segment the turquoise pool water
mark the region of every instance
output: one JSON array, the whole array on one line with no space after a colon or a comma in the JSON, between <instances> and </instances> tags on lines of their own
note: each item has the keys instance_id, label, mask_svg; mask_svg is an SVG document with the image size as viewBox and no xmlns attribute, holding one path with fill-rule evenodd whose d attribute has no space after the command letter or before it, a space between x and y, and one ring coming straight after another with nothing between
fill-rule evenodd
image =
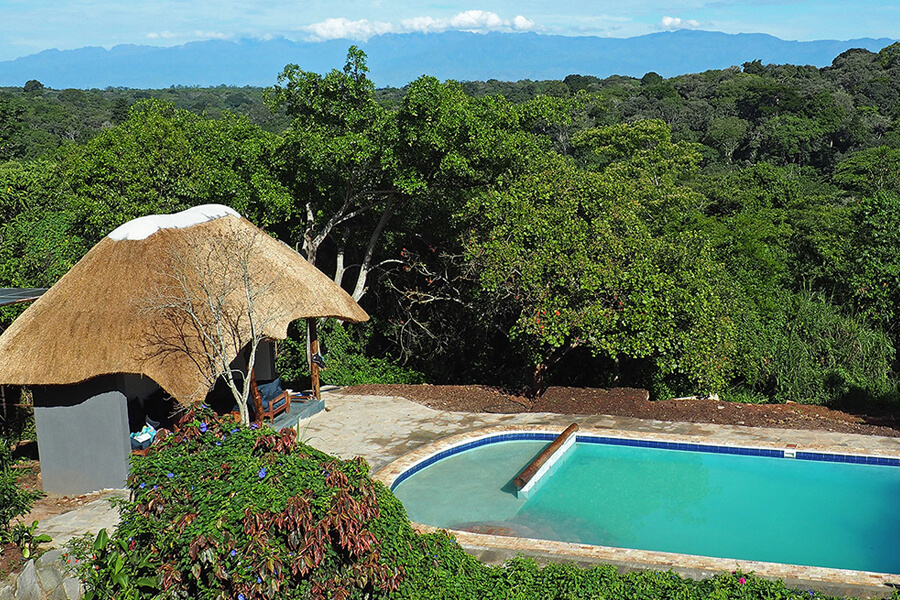
<instances>
[{"instance_id":1,"label":"turquoise pool water","mask_svg":"<svg viewBox=\"0 0 900 600\"><path fill-rule=\"evenodd\" d=\"M900 467L881 466L579 443L527 501L516 497L511 481L548 443L544 441L506 441L490 444L449 456L409 476L393 488L413 521L445 528L475 530L502 527L524 537L718 557L900 574Z\"/></svg>"}]
</instances>

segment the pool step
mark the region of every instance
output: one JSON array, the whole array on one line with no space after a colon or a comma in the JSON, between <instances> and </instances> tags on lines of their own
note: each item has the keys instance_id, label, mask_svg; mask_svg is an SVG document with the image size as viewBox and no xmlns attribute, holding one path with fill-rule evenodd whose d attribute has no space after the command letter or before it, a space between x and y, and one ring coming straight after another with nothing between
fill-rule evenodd
<instances>
[{"instance_id":1,"label":"pool step","mask_svg":"<svg viewBox=\"0 0 900 600\"><path fill-rule=\"evenodd\" d=\"M579 428L577 423L572 423L546 448L514 478L513 482L517 489L517 496L527 498L535 491L536 487L550 472L551 467L558 463L574 445L576 440L576 434Z\"/></svg>"}]
</instances>

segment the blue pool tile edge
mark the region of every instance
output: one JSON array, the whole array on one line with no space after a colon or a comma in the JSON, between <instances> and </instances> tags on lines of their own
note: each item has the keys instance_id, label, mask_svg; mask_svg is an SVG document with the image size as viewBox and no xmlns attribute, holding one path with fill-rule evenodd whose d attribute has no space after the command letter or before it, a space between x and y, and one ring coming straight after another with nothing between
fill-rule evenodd
<instances>
[{"instance_id":1,"label":"blue pool tile edge","mask_svg":"<svg viewBox=\"0 0 900 600\"><path fill-rule=\"evenodd\" d=\"M578 434L575 439L578 443L615 445L648 448L712 453L777 458L786 458L784 449L759 448L651 440L601 436L589 434ZM392 490L412 475L447 457L475 448L504 441L518 441L523 440L552 442L559 434L540 432L512 432L510 433L496 434L462 443L439 452L415 464L396 477L391 486ZM900 467L900 458L802 451L797 450L791 459L827 462L834 462L883 466Z\"/></svg>"},{"instance_id":2,"label":"blue pool tile edge","mask_svg":"<svg viewBox=\"0 0 900 600\"><path fill-rule=\"evenodd\" d=\"M779 449L727 446L679 442L608 437L591 435L579 435L576 442L591 444L603 444L647 448L686 451L753 456L761 457L784 458L784 451Z\"/></svg>"},{"instance_id":3,"label":"blue pool tile edge","mask_svg":"<svg viewBox=\"0 0 900 600\"><path fill-rule=\"evenodd\" d=\"M796 459L801 460L862 464L882 466L900 467L900 458L882 457L863 455L851 455L797 451L796 454Z\"/></svg>"}]
</instances>

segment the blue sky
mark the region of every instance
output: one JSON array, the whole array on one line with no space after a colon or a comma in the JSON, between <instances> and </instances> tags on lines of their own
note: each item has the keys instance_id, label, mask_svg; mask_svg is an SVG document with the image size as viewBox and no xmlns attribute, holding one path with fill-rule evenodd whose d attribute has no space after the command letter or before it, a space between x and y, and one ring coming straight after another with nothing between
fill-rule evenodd
<instances>
[{"instance_id":1,"label":"blue sky","mask_svg":"<svg viewBox=\"0 0 900 600\"><path fill-rule=\"evenodd\" d=\"M501 0L460 1L338 0L0 0L0 60L9 60L50 48L71 49L87 46L111 47L120 43L171 46L197 40L284 37L294 40L353 39L362 41L376 34L394 32L463 30L468 31L531 31L548 34L627 37L683 28L700 29L730 33L766 33L788 40L840 39L897 37L900 30L900 2L893 0Z\"/></svg>"}]
</instances>

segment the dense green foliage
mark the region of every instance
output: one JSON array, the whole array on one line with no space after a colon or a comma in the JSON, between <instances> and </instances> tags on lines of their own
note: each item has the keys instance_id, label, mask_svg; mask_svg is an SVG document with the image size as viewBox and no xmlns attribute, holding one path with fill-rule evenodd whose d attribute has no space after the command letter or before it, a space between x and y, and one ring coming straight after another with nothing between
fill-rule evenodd
<instances>
[{"instance_id":1,"label":"dense green foliage","mask_svg":"<svg viewBox=\"0 0 900 600\"><path fill-rule=\"evenodd\" d=\"M318 331L319 338L327 341L327 346L319 346L327 367L320 369L320 381L325 384L344 386L362 384L417 384L426 382L423 375L411 369L402 367L384 357L370 356L366 353L372 338L374 330L370 323L347 325L329 319ZM279 343L276 365L278 373L286 386L308 387L311 381L306 356L306 342L305 335L298 333L293 323L289 328L289 337Z\"/></svg>"},{"instance_id":2,"label":"dense green foliage","mask_svg":"<svg viewBox=\"0 0 900 600\"><path fill-rule=\"evenodd\" d=\"M641 78L579 76L549 82L440 82L425 75L403 89L374 90L363 53L351 47L345 67L320 75L289 64L270 90L175 88L167 90L49 90L38 83L0 94L0 190L0 285L51 285L101 236L129 218L209 202L229 204L299 251L358 299L374 319L364 330L322 329L330 352L326 382L411 381L492 383L540 389L549 384L646 386L657 396L716 392L731 398L833 404L891 400L896 392L900 266L896 258L900 201L900 45L878 51L847 50L828 68L747 62L740 67L664 79L653 72ZM296 332L282 346L281 365L289 380L303 376L303 339Z\"/></svg>"},{"instance_id":3,"label":"dense green foliage","mask_svg":"<svg viewBox=\"0 0 900 600\"><path fill-rule=\"evenodd\" d=\"M367 466L362 460L340 461L295 440L291 429L280 435L268 428L244 427L227 418L219 422L210 410L201 409L186 415L176 430L153 444L146 456L134 458L128 483L133 499L121 503L122 521L110 538L104 529L96 538L76 541L69 560L86 583L86 598L132 599L162 597L251 600L258 598L384 598L474 600L581 598L782 599L825 598L813 590L790 590L780 581L770 581L737 572L697 581L671 573L647 571L622 575L609 565L584 569L568 564L539 565L533 560L520 557L496 567L478 562L443 533L417 534L412 528L399 501L382 485L367 479Z\"/></svg>"},{"instance_id":4,"label":"dense green foliage","mask_svg":"<svg viewBox=\"0 0 900 600\"><path fill-rule=\"evenodd\" d=\"M35 499L39 498L42 493L26 490L17 484L17 475L12 468L12 455L9 442L5 437L0 436L0 542L4 542L10 539L11 526L10 521L14 518L28 513Z\"/></svg>"},{"instance_id":5,"label":"dense green foliage","mask_svg":"<svg viewBox=\"0 0 900 600\"><path fill-rule=\"evenodd\" d=\"M269 112L262 103L263 92L262 88L220 86L213 88L202 88L178 86L160 90L142 90L123 88L108 88L104 90L50 89L33 80L21 88L0 88L0 161L36 158L64 145L86 142L102 131L124 122L128 116L129 107L142 101L153 99L169 103L177 108L211 118L219 118L226 112L245 116L254 123L270 131L279 131L285 127L287 120L283 114Z\"/></svg>"}]
</instances>

